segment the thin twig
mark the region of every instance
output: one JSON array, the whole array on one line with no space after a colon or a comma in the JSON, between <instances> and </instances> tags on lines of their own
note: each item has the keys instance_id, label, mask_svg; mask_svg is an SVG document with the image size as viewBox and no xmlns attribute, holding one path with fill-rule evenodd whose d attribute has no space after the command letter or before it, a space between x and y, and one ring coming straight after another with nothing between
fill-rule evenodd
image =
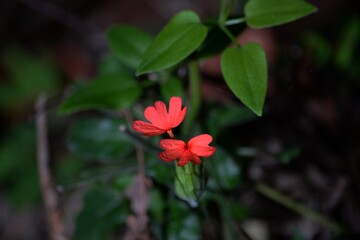
<instances>
[{"instance_id":1,"label":"thin twig","mask_svg":"<svg viewBox=\"0 0 360 240\"><path fill-rule=\"evenodd\" d=\"M38 99L36 105L36 119L37 141L37 161L40 180L40 184L44 202L49 231L49 234L52 240L63 240L67 239L64 234L64 228L61 214L60 213L58 197L55 186L54 185L52 176L48 166L49 159L49 155L47 137L47 124L45 110L47 98L46 95L41 95Z\"/></svg>"},{"instance_id":2,"label":"thin twig","mask_svg":"<svg viewBox=\"0 0 360 240\"><path fill-rule=\"evenodd\" d=\"M124 239L129 240L137 239L146 240L150 239L150 235L148 229L148 219L147 213L149 202L149 193L148 191L151 186L151 180L146 177L145 166L145 159L143 147L139 143L135 143L135 148L138 164L138 175L135 176L131 185L127 188L126 193L131 202L131 208L134 214L129 216L128 215L127 224L129 229ZM134 121L132 114L129 110L125 109L123 113L128 124L131 125Z\"/></svg>"},{"instance_id":3,"label":"thin twig","mask_svg":"<svg viewBox=\"0 0 360 240\"><path fill-rule=\"evenodd\" d=\"M267 185L263 183L259 183L254 187L258 192L271 199L299 214L303 216L311 219L321 224L329 227L336 233L340 233L344 231L344 228L339 224L326 216L319 213L311 209L306 206L295 201L279 192Z\"/></svg>"}]
</instances>

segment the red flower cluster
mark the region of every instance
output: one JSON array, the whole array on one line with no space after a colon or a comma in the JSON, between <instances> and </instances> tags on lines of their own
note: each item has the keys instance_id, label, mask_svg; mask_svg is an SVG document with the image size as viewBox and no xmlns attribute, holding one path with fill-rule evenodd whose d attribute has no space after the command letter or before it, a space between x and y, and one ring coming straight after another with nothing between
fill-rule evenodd
<instances>
[{"instance_id":1,"label":"red flower cluster","mask_svg":"<svg viewBox=\"0 0 360 240\"><path fill-rule=\"evenodd\" d=\"M167 132L172 139L164 139L160 141L160 147L165 150L159 154L160 159L166 162L170 162L178 159L177 166L183 166L190 162L196 164L201 164L201 160L200 157L209 157L213 155L216 149L215 147L209 146L210 143L213 139L209 134L202 134L193 138L187 143L181 140L176 140L171 129L176 127L181 123L185 116L186 112L186 107L182 108L182 100L178 97L173 97L170 99L169 110L167 113L166 105L161 101L157 101L154 106L147 107L144 113L145 117L150 123L138 120L133 123L133 129L136 131L141 133L146 136L153 136L160 135Z\"/></svg>"}]
</instances>

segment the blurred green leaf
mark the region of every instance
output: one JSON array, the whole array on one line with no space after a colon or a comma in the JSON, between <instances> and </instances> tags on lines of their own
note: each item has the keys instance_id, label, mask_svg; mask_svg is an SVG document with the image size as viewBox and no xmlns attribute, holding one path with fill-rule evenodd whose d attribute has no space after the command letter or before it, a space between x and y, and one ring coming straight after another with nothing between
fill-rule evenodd
<instances>
[{"instance_id":1,"label":"blurred green leaf","mask_svg":"<svg viewBox=\"0 0 360 240\"><path fill-rule=\"evenodd\" d=\"M120 228L118 226L125 224L126 218L129 213L128 209L114 193L103 189L95 188L89 190L84 197L84 206L82 210L76 219L76 224L75 239L80 240L100 240L107 239L112 230Z\"/></svg>"},{"instance_id":2,"label":"blurred green leaf","mask_svg":"<svg viewBox=\"0 0 360 240\"><path fill-rule=\"evenodd\" d=\"M267 82L267 66L265 53L262 47L255 43L250 43L238 48L229 48L225 50L221 58L221 69L227 84L233 93L248 107L259 116L261 117L266 94Z\"/></svg>"},{"instance_id":3,"label":"blurred green leaf","mask_svg":"<svg viewBox=\"0 0 360 240\"><path fill-rule=\"evenodd\" d=\"M169 202L169 216L167 228L167 240L177 240L181 239L192 240L197 240L201 239L201 224L200 220L193 210L188 208L184 203L171 199Z\"/></svg>"},{"instance_id":4,"label":"blurred green leaf","mask_svg":"<svg viewBox=\"0 0 360 240\"><path fill-rule=\"evenodd\" d=\"M329 60L331 56L331 47L327 40L317 32L311 32L305 35L305 41L308 46L307 47L311 52L311 54L318 65L323 66L329 61Z\"/></svg>"},{"instance_id":5,"label":"blurred green leaf","mask_svg":"<svg viewBox=\"0 0 360 240\"><path fill-rule=\"evenodd\" d=\"M255 119L256 116L252 111L245 107L237 105L225 105L223 106L210 108L209 115L207 119L207 126L210 133L214 138L225 129L234 126L239 125L252 120Z\"/></svg>"},{"instance_id":6,"label":"blurred green leaf","mask_svg":"<svg viewBox=\"0 0 360 240\"><path fill-rule=\"evenodd\" d=\"M79 175L86 165L86 163L80 159L71 154L67 154L63 156L62 156L58 162L55 169L57 182L63 184L68 184L78 179Z\"/></svg>"},{"instance_id":7,"label":"blurred green leaf","mask_svg":"<svg viewBox=\"0 0 360 240\"><path fill-rule=\"evenodd\" d=\"M353 65L353 61L355 56L358 56L357 51L357 47L359 46L360 32L360 19L357 17L353 17L347 24L344 28L344 29L343 33L339 36L340 41L339 46L336 52L335 59L335 61L337 65L340 69L345 70L351 68Z\"/></svg>"},{"instance_id":8,"label":"blurred green leaf","mask_svg":"<svg viewBox=\"0 0 360 240\"><path fill-rule=\"evenodd\" d=\"M204 190L205 184L205 177L203 173L203 165L197 165L189 163L182 167L175 165L176 172L175 177L175 182L174 184L175 188L174 190L176 195L181 199L187 202L190 206L195 207L198 205L198 201L201 195Z\"/></svg>"},{"instance_id":9,"label":"blurred green leaf","mask_svg":"<svg viewBox=\"0 0 360 240\"><path fill-rule=\"evenodd\" d=\"M117 25L110 28L107 34L107 40L111 49L115 55L121 62L134 69L138 68L141 61L144 53L147 48L152 41L152 37L148 34L136 28L128 26L121 25Z\"/></svg>"},{"instance_id":10,"label":"blurred green leaf","mask_svg":"<svg viewBox=\"0 0 360 240\"><path fill-rule=\"evenodd\" d=\"M113 54L108 54L102 57L98 66L98 75L102 76L105 75L111 75L119 73L126 73L131 74L131 69L121 63Z\"/></svg>"},{"instance_id":11,"label":"blurred green leaf","mask_svg":"<svg viewBox=\"0 0 360 240\"><path fill-rule=\"evenodd\" d=\"M150 207L149 211L152 216L153 221L154 221L159 224L162 223L163 223L164 219L165 215L164 217L165 204L164 200L161 194L161 191L157 188L152 188L150 192L150 203L149 207Z\"/></svg>"},{"instance_id":12,"label":"blurred green leaf","mask_svg":"<svg viewBox=\"0 0 360 240\"><path fill-rule=\"evenodd\" d=\"M101 109L103 108L115 110L120 110L130 106L137 100L141 93L141 88L137 84L134 78L124 73L120 73L111 75L100 76L85 86L63 101L59 109L60 113L66 114L78 111L90 109Z\"/></svg>"},{"instance_id":13,"label":"blurred green leaf","mask_svg":"<svg viewBox=\"0 0 360 240\"><path fill-rule=\"evenodd\" d=\"M12 47L7 49L2 57L2 60L9 74L9 83L0 88L0 106L5 106L23 104L28 104L28 100L34 100L40 92L45 92L52 95L59 87L59 81L60 83L59 75L49 58L37 58L23 49L16 47Z\"/></svg>"},{"instance_id":14,"label":"blurred green leaf","mask_svg":"<svg viewBox=\"0 0 360 240\"><path fill-rule=\"evenodd\" d=\"M133 172L132 174L128 174L124 173L125 174L119 174L114 180L114 184L116 188L117 189L122 192L124 192L128 186L132 183L133 179Z\"/></svg>"},{"instance_id":15,"label":"blurred green leaf","mask_svg":"<svg viewBox=\"0 0 360 240\"><path fill-rule=\"evenodd\" d=\"M182 84L182 80L176 77L169 77L171 78L167 79L164 83L160 85L160 89L161 93L165 100L169 101L171 97L175 96L179 96L180 97L184 96L184 89Z\"/></svg>"},{"instance_id":16,"label":"blurred green leaf","mask_svg":"<svg viewBox=\"0 0 360 240\"><path fill-rule=\"evenodd\" d=\"M303 0L249 0L245 6L244 11L246 18L247 23L250 27L257 28L263 28L275 26L279 25L296 20L317 11L317 8Z\"/></svg>"},{"instance_id":17,"label":"blurred green leaf","mask_svg":"<svg viewBox=\"0 0 360 240\"><path fill-rule=\"evenodd\" d=\"M124 120L103 118L87 118L78 120L71 128L68 135L68 148L77 155L89 160L106 161L124 158L129 152L133 150L133 146L119 130L119 125L124 124Z\"/></svg>"},{"instance_id":18,"label":"blurred green leaf","mask_svg":"<svg viewBox=\"0 0 360 240\"><path fill-rule=\"evenodd\" d=\"M238 164L236 164L235 159L231 155L221 148L217 147L215 154L210 158L206 160L205 166L209 174L212 178L208 182L209 187L218 188L229 190L238 187L241 181L241 170ZM217 182L215 183L211 181Z\"/></svg>"},{"instance_id":19,"label":"blurred green leaf","mask_svg":"<svg viewBox=\"0 0 360 240\"><path fill-rule=\"evenodd\" d=\"M288 163L295 159L296 158L301 154L301 149L299 147L295 146L286 150L279 155L280 160L284 163Z\"/></svg>"},{"instance_id":20,"label":"blurred green leaf","mask_svg":"<svg viewBox=\"0 0 360 240\"><path fill-rule=\"evenodd\" d=\"M182 11L173 17L170 21L161 31L150 45L144 54L142 61L136 73L138 75L150 72L162 70L174 66L186 58L200 46L204 40L207 34L207 27L202 24L201 23L200 19L196 13L189 11Z\"/></svg>"},{"instance_id":21,"label":"blurred green leaf","mask_svg":"<svg viewBox=\"0 0 360 240\"><path fill-rule=\"evenodd\" d=\"M158 157L158 156L153 153L150 153L155 156L153 161L152 161L148 158L149 160L155 164L151 165L147 171L148 175L152 177L155 181L165 186L169 186L169 185L173 184L175 173L174 169L173 171L173 166L162 162L161 161Z\"/></svg>"},{"instance_id":22,"label":"blurred green leaf","mask_svg":"<svg viewBox=\"0 0 360 240\"><path fill-rule=\"evenodd\" d=\"M24 124L17 126L13 129L10 132L6 137L6 141L0 143L0 186L10 198L13 204L17 207L24 207L35 203L40 200L40 191L35 156L35 146L34 142L35 138L35 130L33 125ZM20 147L22 151L18 151Z\"/></svg>"}]
</instances>

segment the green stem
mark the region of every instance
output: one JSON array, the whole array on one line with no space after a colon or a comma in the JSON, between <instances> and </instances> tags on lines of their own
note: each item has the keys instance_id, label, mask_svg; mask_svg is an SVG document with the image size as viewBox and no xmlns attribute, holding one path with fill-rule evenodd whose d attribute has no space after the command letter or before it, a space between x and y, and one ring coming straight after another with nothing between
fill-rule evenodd
<instances>
[{"instance_id":1,"label":"green stem","mask_svg":"<svg viewBox=\"0 0 360 240\"><path fill-rule=\"evenodd\" d=\"M237 47L241 47L240 46L235 36L224 26L220 26L221 30L226 34Z\"/></svg>"},{"instance_id":2,"label":"green stem","mask_svg":"<svg viewBox=\"0 0 360 240\"><path fill-rule=\"evenodd\" d=\"M230 1L229 4L227 4L228 0L222 0L221 1L220 10L218 22L220 26L224 26L226 21L230 14L234 3L234 0L229 0Z\"/></svg>"},{"instance_id":3,"label":"green stem","mask_svg":"<svg viewBox=\"0 0 360 240\"><path fill-rule=\"evenodd\" d=\"M226 11L227 0L221 0L220 7L219 17L218 22L221 27L224 23L226 19L225 15L227 10Z\"/></svg>"},{"instance_id":4,"label":"green stem","mask_svg":"<svg viewBox=\"0 0 360 240\"><path fill-rule=\"evenodd\" d=\"M258 192L271 199L281 204L295 212L305 217L310 218L322 224L330 227L336 233L341 233L343 230L342 226L325 216L311 209L304 205L299 203L284 195L267 185L262 183L258 183L255 187L255 188Z\"/></svg>"},{"instance_id":5,"label":"green stem","mask_svg":"<svg viewBox=\"0 0 360 240\"><path fill-rule=\"evenodd\" d=\"M183 126L183 133L187 134L190 128L191 123L193 122L197 115L199 111L201 102L201 81L199 69L198 65L196 61L192 61L190 62L189 63L189 72L190 94L190 104L191 106L188 117L186 119Z\"/></svg>"}]
</instances>

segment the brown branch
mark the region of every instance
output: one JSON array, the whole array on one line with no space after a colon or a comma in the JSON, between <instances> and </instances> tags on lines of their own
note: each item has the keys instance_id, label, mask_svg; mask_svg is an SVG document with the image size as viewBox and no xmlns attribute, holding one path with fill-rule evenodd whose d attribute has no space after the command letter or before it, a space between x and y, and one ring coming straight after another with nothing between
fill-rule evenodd
<instances>
[{"instance_id":1,"label":"brown branch","mask_svg":"<svg viewBox=\"0 0 360 240\"><path fill-rule=\"evenodd\" d=\"M36 105L36 120L37 142L37 160L40 183L43 198L45 206L45 210L49 229L49 234L52 240L65 240L67 239L64 234L64 230L63 223L59 208L59 203L57 193L54 186L52 176L48 166L49 156L47 137L47 125L45 109L47 99L46 95L41 95L38 99Z\"/></svg>"},{"instance_id":2,"label":"brown branch","mask_svg":"<svg viewBox=\"0 0 360 240\"><path fill-rule=\"evenodd\" d=\"M149 206L149 190L152 185L151 179L147 178L145 172L145 160L144 151L142 147L139 143L136 143L135 146L136 155L138 163L138 174L134 176L133 181L130 186L126 189L126 197L130 200L131 204L131 209L134 214L127 217L127 222L128 230L125 235L123 239L126 240L150 240L150 232L148 228L148 224L149 220L147 215L147 211ZM123 113L128 124L131 125L134 121L132 114L129 110L124 110ZM120 126L120 133L123 130Z\"/></svg>"}]
</instances>

